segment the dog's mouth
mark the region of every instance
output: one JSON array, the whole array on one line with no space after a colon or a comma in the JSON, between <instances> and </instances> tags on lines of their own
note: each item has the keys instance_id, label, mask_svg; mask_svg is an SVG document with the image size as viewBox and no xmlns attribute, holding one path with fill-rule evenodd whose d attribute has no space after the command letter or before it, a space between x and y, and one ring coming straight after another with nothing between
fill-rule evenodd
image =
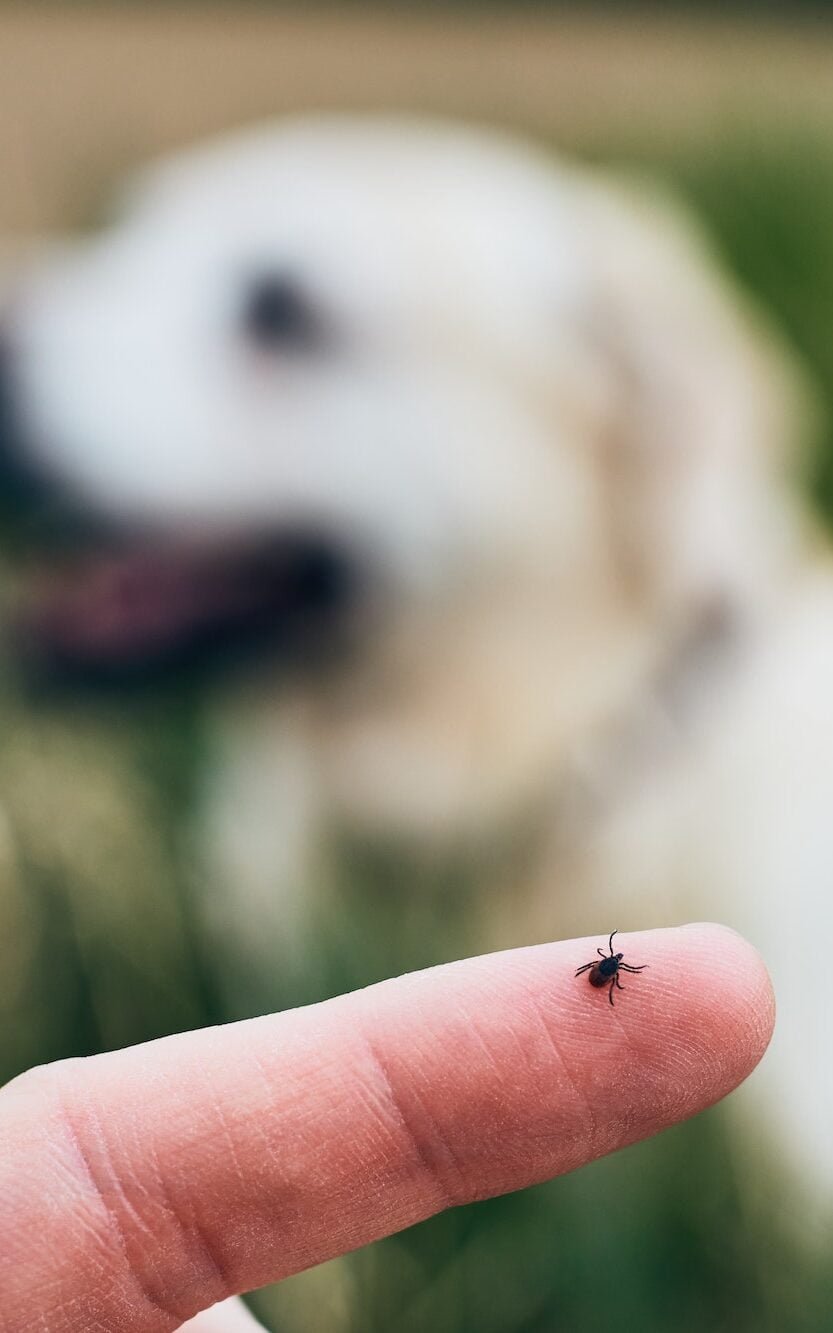
<instances>
[{"instance_id":1,"label":"dog's mouth","mask_svg":"<svg viewBox=\"0 0 833 1333\"><path fill-rule=\"evenodd\" d=\"M16 618L22 663L29 677L42 684L116 686L243 665L268 651L285 660L331 659L344 648L354 616L359 578L357 566L338 545L313 533L287 532L221 539L160 537L124 540L103 550L75 554L36 570Z\"/></svg>"},{"instance_id":2,"label":"dog's mouth","mask_svg":"<svg viewBox=\"0 0 833 1333\"><path fill-rule=\"evenodd\" d=\"M7 346L0 339L0 513L5 551L24 557L20 599L12 614L16 651L25 684L104 687L167 682L173 675L200 676L268 659L273 666L337 662L362 629L376 600L371 594L370 561L359 540L328 518L283 519L273 527L224 529L137 526L98 509L67 483L40 467L27 443L29 433L10 378Z\"/></svg>"}]
</instances>

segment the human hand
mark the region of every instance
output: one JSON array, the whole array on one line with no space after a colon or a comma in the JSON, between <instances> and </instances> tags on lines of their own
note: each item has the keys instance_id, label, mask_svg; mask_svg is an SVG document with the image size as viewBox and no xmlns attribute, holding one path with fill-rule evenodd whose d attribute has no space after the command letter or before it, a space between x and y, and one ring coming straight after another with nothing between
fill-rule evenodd
<instances>
[{"instance_id":1,"label":"human hand","mask_svg":"<svg viewBox=\"0 0 833 1333\"><path fill-rule=\"evenodd\" d=\"M0 1331L168 1333L207 1307L393 1233L448 1207L518 1189L566 1172L695 1114L727 1094L754 1068L769 1042L775 1015L770 984L760 957L739 936L719 926L697 925L618 937L627 960L650 964L650 970L628 980L615 1008L573 970L594 955L597 939L558 942L476 958L392 980L312 1007L176 1036L115 1053L34 1069L0 1090ZM255 1326L234 1302L195 1319L189 1330L242 1331Z\"/></svg>"}]
</instances>

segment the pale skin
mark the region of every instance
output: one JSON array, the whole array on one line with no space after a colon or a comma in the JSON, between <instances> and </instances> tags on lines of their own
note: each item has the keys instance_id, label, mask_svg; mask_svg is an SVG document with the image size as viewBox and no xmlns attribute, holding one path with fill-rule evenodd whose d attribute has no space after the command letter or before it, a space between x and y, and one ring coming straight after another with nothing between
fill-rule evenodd
<instances>
[{"instance_id":1,"label":"pale skin","mask_svg":"<svg viewBox=\"0 0 833 1333\"><path fill-rule=\"evenodd\" d=\"M185 1326L193 1332L241 1333L256 1326L229 1297L280 1279L410 1225L448 1207L518 1189L564 1173L695 1114L725 1096L750 1073L766 1049L775 1019L772 992L763 963L752 947L725 927L699 925L620 935L616 946L651 969L627 980L616 1010L574 970L597 947L598 938L565 941L472 959L386 982L314 1007L177 1036L116 1053L35 1069L0 1090L0 1330L4 1333L166 1332Z\"/></svg>"}]
</instances>

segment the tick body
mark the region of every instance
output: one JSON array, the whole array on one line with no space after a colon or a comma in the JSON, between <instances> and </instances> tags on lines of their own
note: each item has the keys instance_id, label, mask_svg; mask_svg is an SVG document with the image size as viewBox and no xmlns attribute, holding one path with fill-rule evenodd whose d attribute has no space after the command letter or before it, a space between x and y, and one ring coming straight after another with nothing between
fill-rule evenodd
<instances>
[{"instance_id":1,"label":"tick body","mask_svg":"<svg viewBox=\"0 0 833 1333\"><path fill-rule=\"evenodd\" d=\"M609 937L609 951L606 956L601 948L597 949L600 959L586 963L577 969L575 975L578 976L587 971L590 984L595 988L607 986L610 1005L614 1005L613 993L614 987L620 990L624 990L619 978L620 971L639 974L648 965L634 966L623 963L623 953L614 953L612 945L613 939L618 931L614 930Z\"/></svg>"}]
</instances>

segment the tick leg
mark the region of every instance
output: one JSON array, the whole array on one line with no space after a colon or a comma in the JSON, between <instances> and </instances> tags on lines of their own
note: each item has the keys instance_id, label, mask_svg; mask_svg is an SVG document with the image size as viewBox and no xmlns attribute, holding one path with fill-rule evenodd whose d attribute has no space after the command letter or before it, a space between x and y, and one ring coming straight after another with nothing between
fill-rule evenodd
<instances>
[{"instance_id":1,"label":"tick leg","mask_svg":"<svg viewBox=\"0 0 833 1333\"><path fill-rule=\"evenodd\" d=\"M575 977L579 975L596 965L593 961L578 968L575 973Z\"/></svg>"},{"instance_id":2,"label":"tick leg","mask_svg":"<svg viewBox=\"0 0 833 1333\"><path fill-rule=\"evenodd\" d=\"M609 952L612 956L613 952L612 943L613 938L618 932L618 930L614 930L611 934L609 938Z\"/></svg>"},{"instance_id":3,"label":"tick leg","mask_svg":"<svg viewBox=\"0 0 833 1333\"><path fill-rule=\"evenodd\" d=\"M620 968L631 973L638 973L645 969L648 965L633 966L622 963L619 964Z\"/></svg>"},{"instance_id":4,"label":"tick leg","mask_svg":"<svg viewBox=\"0 0 833 1333\"><path fill-rule=\"evenodd\" d=\"M600 957L604 958L607 956L601 948L597 948L597 953Z\"/></svg>"},{"instance_id":5,"label":"tick leg","mask_svg":"<svg viewBox=\"0 0 833 1333\"><path fill-rule=\"evenodd\" d=\"M616 978L615 975L610 984L609 991L609 1004L614 1008L613 991Z\"/></svg>"},{"instance_id":6,"label":"tick leg","mask_svg":"<svg viewBox=\"0 0 833 1333\"><path fill-rule=\"evenodd\" d=\"M620 991L626 989L622 986L618 976L618 974L614 975L614 979L616 986Z\"/></svg>"}]
</instances>

